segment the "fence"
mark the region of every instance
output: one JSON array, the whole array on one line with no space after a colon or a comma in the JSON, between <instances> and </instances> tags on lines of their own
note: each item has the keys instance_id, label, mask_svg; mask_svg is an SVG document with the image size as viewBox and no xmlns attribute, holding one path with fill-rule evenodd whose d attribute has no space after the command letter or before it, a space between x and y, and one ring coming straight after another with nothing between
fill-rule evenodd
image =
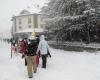
<instances>
[{"instance_id":1,"label":"fence","mask_svg":"<svg viewBox=\"0 0 100 80\"><path fill-rule=\"evenodd\" d=\"M99 51L100 49L100 44L96 43L84 44L86 43L80 42L65 42L57 41L59 42L53 41L48 41L49 45L54 48L59 49L61 49L69 51L90 51L88 52Z\"/></svg>"}]
</instances>

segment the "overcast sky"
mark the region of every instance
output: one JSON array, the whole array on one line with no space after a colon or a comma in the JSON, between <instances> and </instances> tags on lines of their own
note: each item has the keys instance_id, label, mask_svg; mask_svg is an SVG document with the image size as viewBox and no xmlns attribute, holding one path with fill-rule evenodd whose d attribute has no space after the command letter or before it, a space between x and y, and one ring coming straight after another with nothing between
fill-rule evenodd
<instances>
[{"instance_id":1,"label":"overcast sky","mask_svg":"<svg viewBox=\"0 0 100 80\"><path fill-rule=\"evenodd\" d=\"M34 12L32 11L37 12L39 12L39 8L36 6L39 5L41 7L45 5L43 4L47 1L43 0L0 0L0 32L6 31L10 29L11 29L12 24L11 19L13 15L18 15L21 11L21 10L25 9L29 9L27 10Z\"/></svg>"}]
</instances>

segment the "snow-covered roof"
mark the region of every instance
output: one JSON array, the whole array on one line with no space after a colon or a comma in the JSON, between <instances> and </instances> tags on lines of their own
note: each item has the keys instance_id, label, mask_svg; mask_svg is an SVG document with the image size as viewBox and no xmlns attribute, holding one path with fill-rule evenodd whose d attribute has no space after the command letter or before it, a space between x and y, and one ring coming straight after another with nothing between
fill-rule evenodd
<instances>
[{"instance_id":1,"label":"snow-covered roof","mask_svg":"<svg viewBox=\"0 0 100 80\"><path fill-rule=\"evenodd\" d=\"M20 12L21 15L25 14L29 14L31 13L27 10L25 9Z\"/></svg>"},{"instance_id":2,"label":"snow-covered roof","mask_svg":"<svg viewBox=\"0 0 100 80\"><path fill-rule=\"evenodd\" d=\"M25 9L21 11L20 14L13 15L12 18L12 19L16 17L28 16L33 15L41 15L38 13L34 13Z\"/></svg>"}]
</instances>

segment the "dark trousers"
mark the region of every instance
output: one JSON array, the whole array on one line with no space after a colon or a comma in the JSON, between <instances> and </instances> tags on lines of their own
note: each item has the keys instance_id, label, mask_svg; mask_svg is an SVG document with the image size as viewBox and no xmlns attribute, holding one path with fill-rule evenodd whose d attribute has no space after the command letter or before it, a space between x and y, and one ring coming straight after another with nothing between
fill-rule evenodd
<instances>
[{"instance_id":1,"label":"dark trousers","mask_svg":"<svg viewBox=\"0 0 100 80\"><path fill-rule=\"evenodd\" d=\"M25 59L25 66L27 66L27 61L25 57L24 61Z\"/></svg>"},{"instance_id":2,"label":"dark trousers","mask_svg":"<svg viewBox=\"0 0 100 80\"><path fill-rule=\"evenodd\" d=\"M47 58L46 60L47 55L42 55L42 68L46 68Z\"/></svg>"}]
</instances>

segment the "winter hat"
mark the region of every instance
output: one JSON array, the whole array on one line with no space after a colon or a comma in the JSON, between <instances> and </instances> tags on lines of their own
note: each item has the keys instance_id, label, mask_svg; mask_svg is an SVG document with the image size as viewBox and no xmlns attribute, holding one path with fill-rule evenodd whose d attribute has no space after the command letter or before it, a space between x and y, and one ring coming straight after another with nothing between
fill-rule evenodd
<instances>
[{"instance_id":1,"label":"winter hat","mask_svg":"<svg viewBox=\"0 0 100 80\"><path fill-rule=\"evenodd\" d=\"M28 40L29 39L32 40L37 38L34 36L29 36Z\"/></svg>"}]
</instances>

